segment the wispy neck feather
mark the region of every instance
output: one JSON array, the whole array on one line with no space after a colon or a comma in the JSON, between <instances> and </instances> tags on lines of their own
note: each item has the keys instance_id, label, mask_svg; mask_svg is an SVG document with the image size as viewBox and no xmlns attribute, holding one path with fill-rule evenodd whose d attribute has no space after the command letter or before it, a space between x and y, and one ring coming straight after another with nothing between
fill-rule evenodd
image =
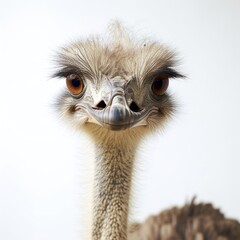
<instances>
[{"instance_id":1,"label":"wispy neck feather","mask_svg":"<svg viewBox=\"0 0 240 240\"><path fill-rule=\"evenodd\" d=\"M132 175L134 162L134 157L136 149L126 144L118 146L117 147L115 142L111 144L105 144L96 146L96 150L94 186L94 200L93 219L92 240L99 240L113 239L117 240L126 240L127 238L128 214Z\"/></svg>"}]
</instances>

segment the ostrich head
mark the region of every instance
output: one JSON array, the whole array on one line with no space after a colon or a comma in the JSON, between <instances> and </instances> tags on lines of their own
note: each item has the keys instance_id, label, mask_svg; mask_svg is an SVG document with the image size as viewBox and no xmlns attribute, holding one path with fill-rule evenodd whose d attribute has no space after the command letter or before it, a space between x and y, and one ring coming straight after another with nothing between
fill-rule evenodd
<instances>
[{"instance_id":1,"label":"ostrich head","mask_svg":"<svg viewBox=\"0 0 240 240\"><path fill-rule=\"evenodd\" d=\"M60 112L78 129L83 129L91 136L95 144L95 162L93 212L91 227L91 240L108 239L123 240L127 239L128 225L128 210L134 159L135 154L139 140L147 133L154 130L163 125L164 121L171 116L174 110L174 102L167 92L170 79L182 77L175 69L176 63L174 53L159 43L149 40L137 41L116 21L111 28L111 36L105 40L101 38L93 38L79 41L61 49L57 56L58 69L54 76L64 78L66 82L66 88L59 100L58 104Z\"/></svg>"},{"instance_id":2,"label":"ostrich head","mask_svg":"<svg viewBox=\"0 0 240 240\"><path fill-rule=\"evenodd\" d=\"M175 69L175 58L174 53L159 43L149 40L137 41L131 37L129 33L116 21L111 28L111 35L110 39L105 40L98 38L94 38L76 42L62 49L58 55L58 70L54 76L66 78L66 92L61 97L59 103L59 109L71 122L77 128L82 127L90 133L101 135L107 134L109 138L113 135L124 136L131 134L138 135L149 130L154 130L161 125L174 112L174 102L168 94L167 89L171 78L183 77Z\"/></svg>"}]
</instances>

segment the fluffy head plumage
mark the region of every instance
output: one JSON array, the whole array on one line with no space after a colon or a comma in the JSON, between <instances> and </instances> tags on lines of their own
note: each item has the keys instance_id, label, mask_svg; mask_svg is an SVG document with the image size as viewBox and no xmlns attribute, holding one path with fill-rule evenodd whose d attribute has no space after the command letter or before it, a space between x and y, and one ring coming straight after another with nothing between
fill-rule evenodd
<instances>
[{"instance_id":1,"label":"fluffy head plumage","mask_svg":"<svg viewBox=\"0 0 240 240\"><path fill-rule=\"evenodd\" d=\"M109 36L105 38L98 37L94 37L75 42L66 47L63 47L58 54L57 58L57 62L59 69L54 76L64 76L74 69L77 70L94 81L100 81L103 74L106 75L110 78L114 78L116 75L124 78L135 77L140 84L141 84L148 75L162 68L174 68L176 63L175 53L163 45L155 41L149 40L151 39L138 40L131 36L129 31L127 31L119 22L115 22L109 26ZM173 77L181 77L176 71Z\"/></svg>"},{"instance_id":2,"label":"fluffy head plumage","mask_svg":"<svg viewBox=\"0 0 240 240\"><path fill-rule=\"evenodd\" d=\"M175 70L176 60L174 52L157 42L148 39L138 40L131 36L131 33L117 21L109 26L110 34L107 38L94 37L72 43L68 46L61 49L57 56L57 64L58 68L53 77L66 77L70 74L74 73L80 75L84 79L85 85L85 89L84 96L80 98L74 98L67 90L61 97L59 103L59 107L62 113L77 127L82 126L86 129L98 134L111 136L117 134L126 137L126 131L138 136L140 132L145 132L145 130L154 129L160 125L173 113L175 106L170 96L166 93L158 98L154 98L151 94L149 90L154 77L159 74L164 74L171 78L184 77ZM128 105L133 102L140 108L154 108L145 120L146 124L118 132L114 132L99 125L90 119L84 104L89 104L93 107L97 105L103 98L106 103L110 102L110 99L104 98L103 94L108 95L108 90L104 82L112 82L119 78L130 86L127 90L126 96L130 94Z\"/></svg>"}]
</instances>

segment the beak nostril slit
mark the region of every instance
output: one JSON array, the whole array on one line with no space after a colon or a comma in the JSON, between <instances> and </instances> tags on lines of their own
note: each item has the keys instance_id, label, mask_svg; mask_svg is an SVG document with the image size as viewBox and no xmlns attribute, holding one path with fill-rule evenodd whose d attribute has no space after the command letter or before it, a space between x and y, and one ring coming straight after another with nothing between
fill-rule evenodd
<instances>
[{"instance_id":1,"label":"beak nostril slit","mask_svg":"<svg viewBox=\"0 0 240 240\"><path fill-rule=\"evenodd\" d=\"M106 106L106 104L103 100L101 101L96 105L97 109L104 109Z\"/></svg>"},{"instance_id":2,"label":"beak nostril slit","mask_svg":"<svg viewBox=\"0 0 240 240\"><path fill-rule=\"evenodd\" d=\"M133 101L130 105L129 107L131 111L136 112L142 111L141 110L137 104Z\"/></svg>"}]
</instances>

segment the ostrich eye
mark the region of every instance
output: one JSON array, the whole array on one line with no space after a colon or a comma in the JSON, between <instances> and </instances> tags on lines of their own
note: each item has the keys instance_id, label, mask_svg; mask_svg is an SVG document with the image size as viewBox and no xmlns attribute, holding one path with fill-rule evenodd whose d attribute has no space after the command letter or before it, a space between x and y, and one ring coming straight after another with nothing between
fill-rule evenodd
<instances>
[{"instance_id":1,"label":"ostrich eye","mask_svg":"<svg viewBox=\"0 0 240 240\"><path fill-rule=\"evenodd\" d=\"M70 92L74 95L78 95L82 93L83 89L83 81L78 75L74 74L71 74L67 76L66 81L67 88L68 88Z\"/></svg>"},{"instance_id":2,"label":"ostrich eye","mask_svg":"<svg viewBox=\"0 0 240 240\"><path fill-rule=\"evenodd\" d=\"M159 76L155 78L153 82L151 87L152 91L155 95L159 96L163 94L164 94L167 89L169 84L169 80L167 76Z\"/></svg>"}]
</instances>

